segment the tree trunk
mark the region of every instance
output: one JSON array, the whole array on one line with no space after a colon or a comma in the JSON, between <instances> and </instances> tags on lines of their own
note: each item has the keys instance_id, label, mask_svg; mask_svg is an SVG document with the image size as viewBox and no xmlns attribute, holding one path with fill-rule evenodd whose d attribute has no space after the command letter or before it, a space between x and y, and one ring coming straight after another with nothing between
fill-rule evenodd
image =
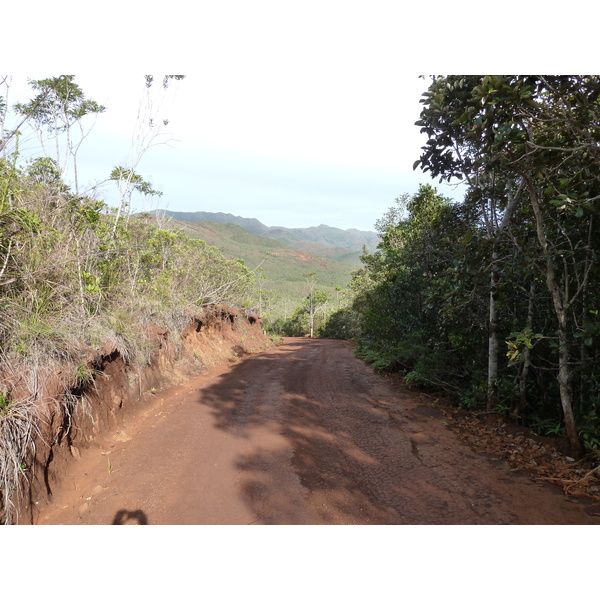
<instances>
[{"instance_id":1,"label":"tree trunk","mask_svg":"<svg viewBox=\"0 0 600 600\"><path fill-rule=\"evenodd\" d=\"M551 295L558 326L559 350L559 373L557 379L560 393L560 397L567 438L574 458L580 458L583 454L576 428L572 405L572 394L567 312L562 299L551 254L548 247L541 210L535 186L529 177L525 174L524 179L527 185L535 218L537 235L544 255L546 266L546 284Z\"/></svg>"},{"instance_id":2,"label":"tree trunk","mask_svg":"<svg viewBox=\"0 0 600 600\"><path fill-rule=\"evenodd\" d=\"M507 205L502 220L494 233L494 244L492 254L490 285L489 308L489 327L488 360L487 401L487 411L493 410L497 403L497 390L499 346L498 331L499 327L498 290L500 279L500 272L498 266L499 254L497 248L497 244L502 233L508 224L513 213L516 201L520 193L520 188L516 193L508 192L508 198ZM487 227L493 227L489 223ZM491 234L491 228L487 230Z\"/></svg>"},{"instance_id":3,"label":"tree trunk","mask_svg":"<svg viewBox=\"0 0 600 600\"><path fill-rule=\"evenodd\" d=\"M489 314L489 331L488 354L487 404L487 410L491 412L497 403L498 354L499 346L498 334L499 316L498 306L497 308L499 275L497 268L494 263L498 259L498 255L495 249L492 256L492 269L490 285Z\"/></svg>"},{"instance_id":4,"label":"tree trunk","mask_svg":"<svg viewBox=\"0 0 600 600\"><path fill-rule=\"evenodd\" d=\"M75 192L77 196L79 195L78 186L78 176L77 167L76 154L73 154L73 160L74 178Z\"/></svg>"}]
</instances>

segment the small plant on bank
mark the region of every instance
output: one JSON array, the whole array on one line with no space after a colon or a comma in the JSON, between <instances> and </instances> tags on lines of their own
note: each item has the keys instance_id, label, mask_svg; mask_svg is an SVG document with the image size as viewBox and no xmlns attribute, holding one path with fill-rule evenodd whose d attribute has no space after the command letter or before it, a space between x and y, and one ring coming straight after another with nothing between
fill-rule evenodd
<instances>
[{"instance_id":1,"label":"small plant on bank","mask_svg":"<svg viewBox=\"0 0 600 600\"><path fill-rule=\"evenodd\" d=\"M10 401L9 392L5 390L1 390L0 393L0 415L9 413L8 412L8 410L10 405Z\"/></svg>"},{"instance_id":2,"label":"small plant on bank","mask_svg":"<svg viewBox=\"0 0 600 600\"><path fill-rule=\"evenodd\" d=\"M73 375L73 379L74 387L82 389L86 388L94 383L95 379L102 372L92 368L85 362L80 362L75 367Z\"/></svg>"}]
</instances>

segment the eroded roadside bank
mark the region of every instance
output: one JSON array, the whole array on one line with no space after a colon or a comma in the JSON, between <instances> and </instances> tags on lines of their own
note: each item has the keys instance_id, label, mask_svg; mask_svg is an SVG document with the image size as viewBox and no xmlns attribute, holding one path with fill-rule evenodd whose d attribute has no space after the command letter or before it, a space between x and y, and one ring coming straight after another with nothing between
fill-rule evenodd
<instances>
[{"instance_id":1,"label":"eroded roadside bank","mask_svg":"<svg viewBox=\"0 0 600 600\"><path fill-rule=\"evenodd\" d=\"M34 398L17 371L3 373L3 381L13 392L12 408L27 405L29 411L21 417L28 419L28 430L15 427L11 430L14 435L5 437L5 451L11 452L18 461L18 470L11 480L10 460L5 461L4 488L0 508L2 512L1 522L7 524L35 522L38 511L51 501L54 488L60 485L69 469L95 442L99 435L119 428L125 419L129 419L145 408L159 390L176 385L195 375L209 371L219 365L234 362L243 355L259 351L273 344L262 329L260 320L255 314L244 314L230 308L219 306L190 317L177 340L173 340L165 329L151 326L147 337L151 346L144 364L132 361L115 344L107 343L97 352L89 352L85 362L86 377L78 381L59 370L48 374ZM20 423L19 413L6 422ZM10 447L22 443L26 448Z\"/></svg>"}]
</instances>

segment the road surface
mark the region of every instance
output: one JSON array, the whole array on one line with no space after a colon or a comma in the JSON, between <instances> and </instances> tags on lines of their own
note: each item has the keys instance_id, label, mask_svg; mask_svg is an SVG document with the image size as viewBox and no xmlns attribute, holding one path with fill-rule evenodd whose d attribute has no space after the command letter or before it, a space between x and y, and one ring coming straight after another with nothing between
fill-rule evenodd
<instances>
[{"instance_id":1,"label":"road surface","mask_svg":"<svg viewBox=\"0 0 600 600\"><path fill-rule=\"evenodd\" d=\"M445 427L442 414L436 407L419 405L418 396L400 386L392 386L354 355L350 342L287 338L282 345L190 380L184 385L157 395L145 411L118 430L106 434L75 463L71 473L53 493L52 503L40 510L37 524L537 524L596 524L599 518L586 514L580 505L550 486L541 487L522 474L513 473L504 461L493 461L468 449Z\"/></svg>"}]
</instances>

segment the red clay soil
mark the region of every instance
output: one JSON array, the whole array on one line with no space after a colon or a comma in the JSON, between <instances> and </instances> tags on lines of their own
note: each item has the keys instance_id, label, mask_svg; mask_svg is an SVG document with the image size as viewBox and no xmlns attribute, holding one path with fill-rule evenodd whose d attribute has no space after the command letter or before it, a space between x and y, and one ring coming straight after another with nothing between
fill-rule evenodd
<instances>
[{"instance_id":1,"label":"red clay soil","mask_svg":"<svg viewBox=\"0 0 600 600\"><path fill-rule=\"evenodd\" d=\"M599 524L600 505L593 500L565 495L559 486L536 482L497 456L474 452L449 425L447 414L404 386L394 385L355 357L350 342L288 338L279 346L193 378L181 386L157 395L152 405L115 431L104 435L80 457L53 495L51 504L40 507L37 524L557 524Z\"/></svg>"}]
</instances>

